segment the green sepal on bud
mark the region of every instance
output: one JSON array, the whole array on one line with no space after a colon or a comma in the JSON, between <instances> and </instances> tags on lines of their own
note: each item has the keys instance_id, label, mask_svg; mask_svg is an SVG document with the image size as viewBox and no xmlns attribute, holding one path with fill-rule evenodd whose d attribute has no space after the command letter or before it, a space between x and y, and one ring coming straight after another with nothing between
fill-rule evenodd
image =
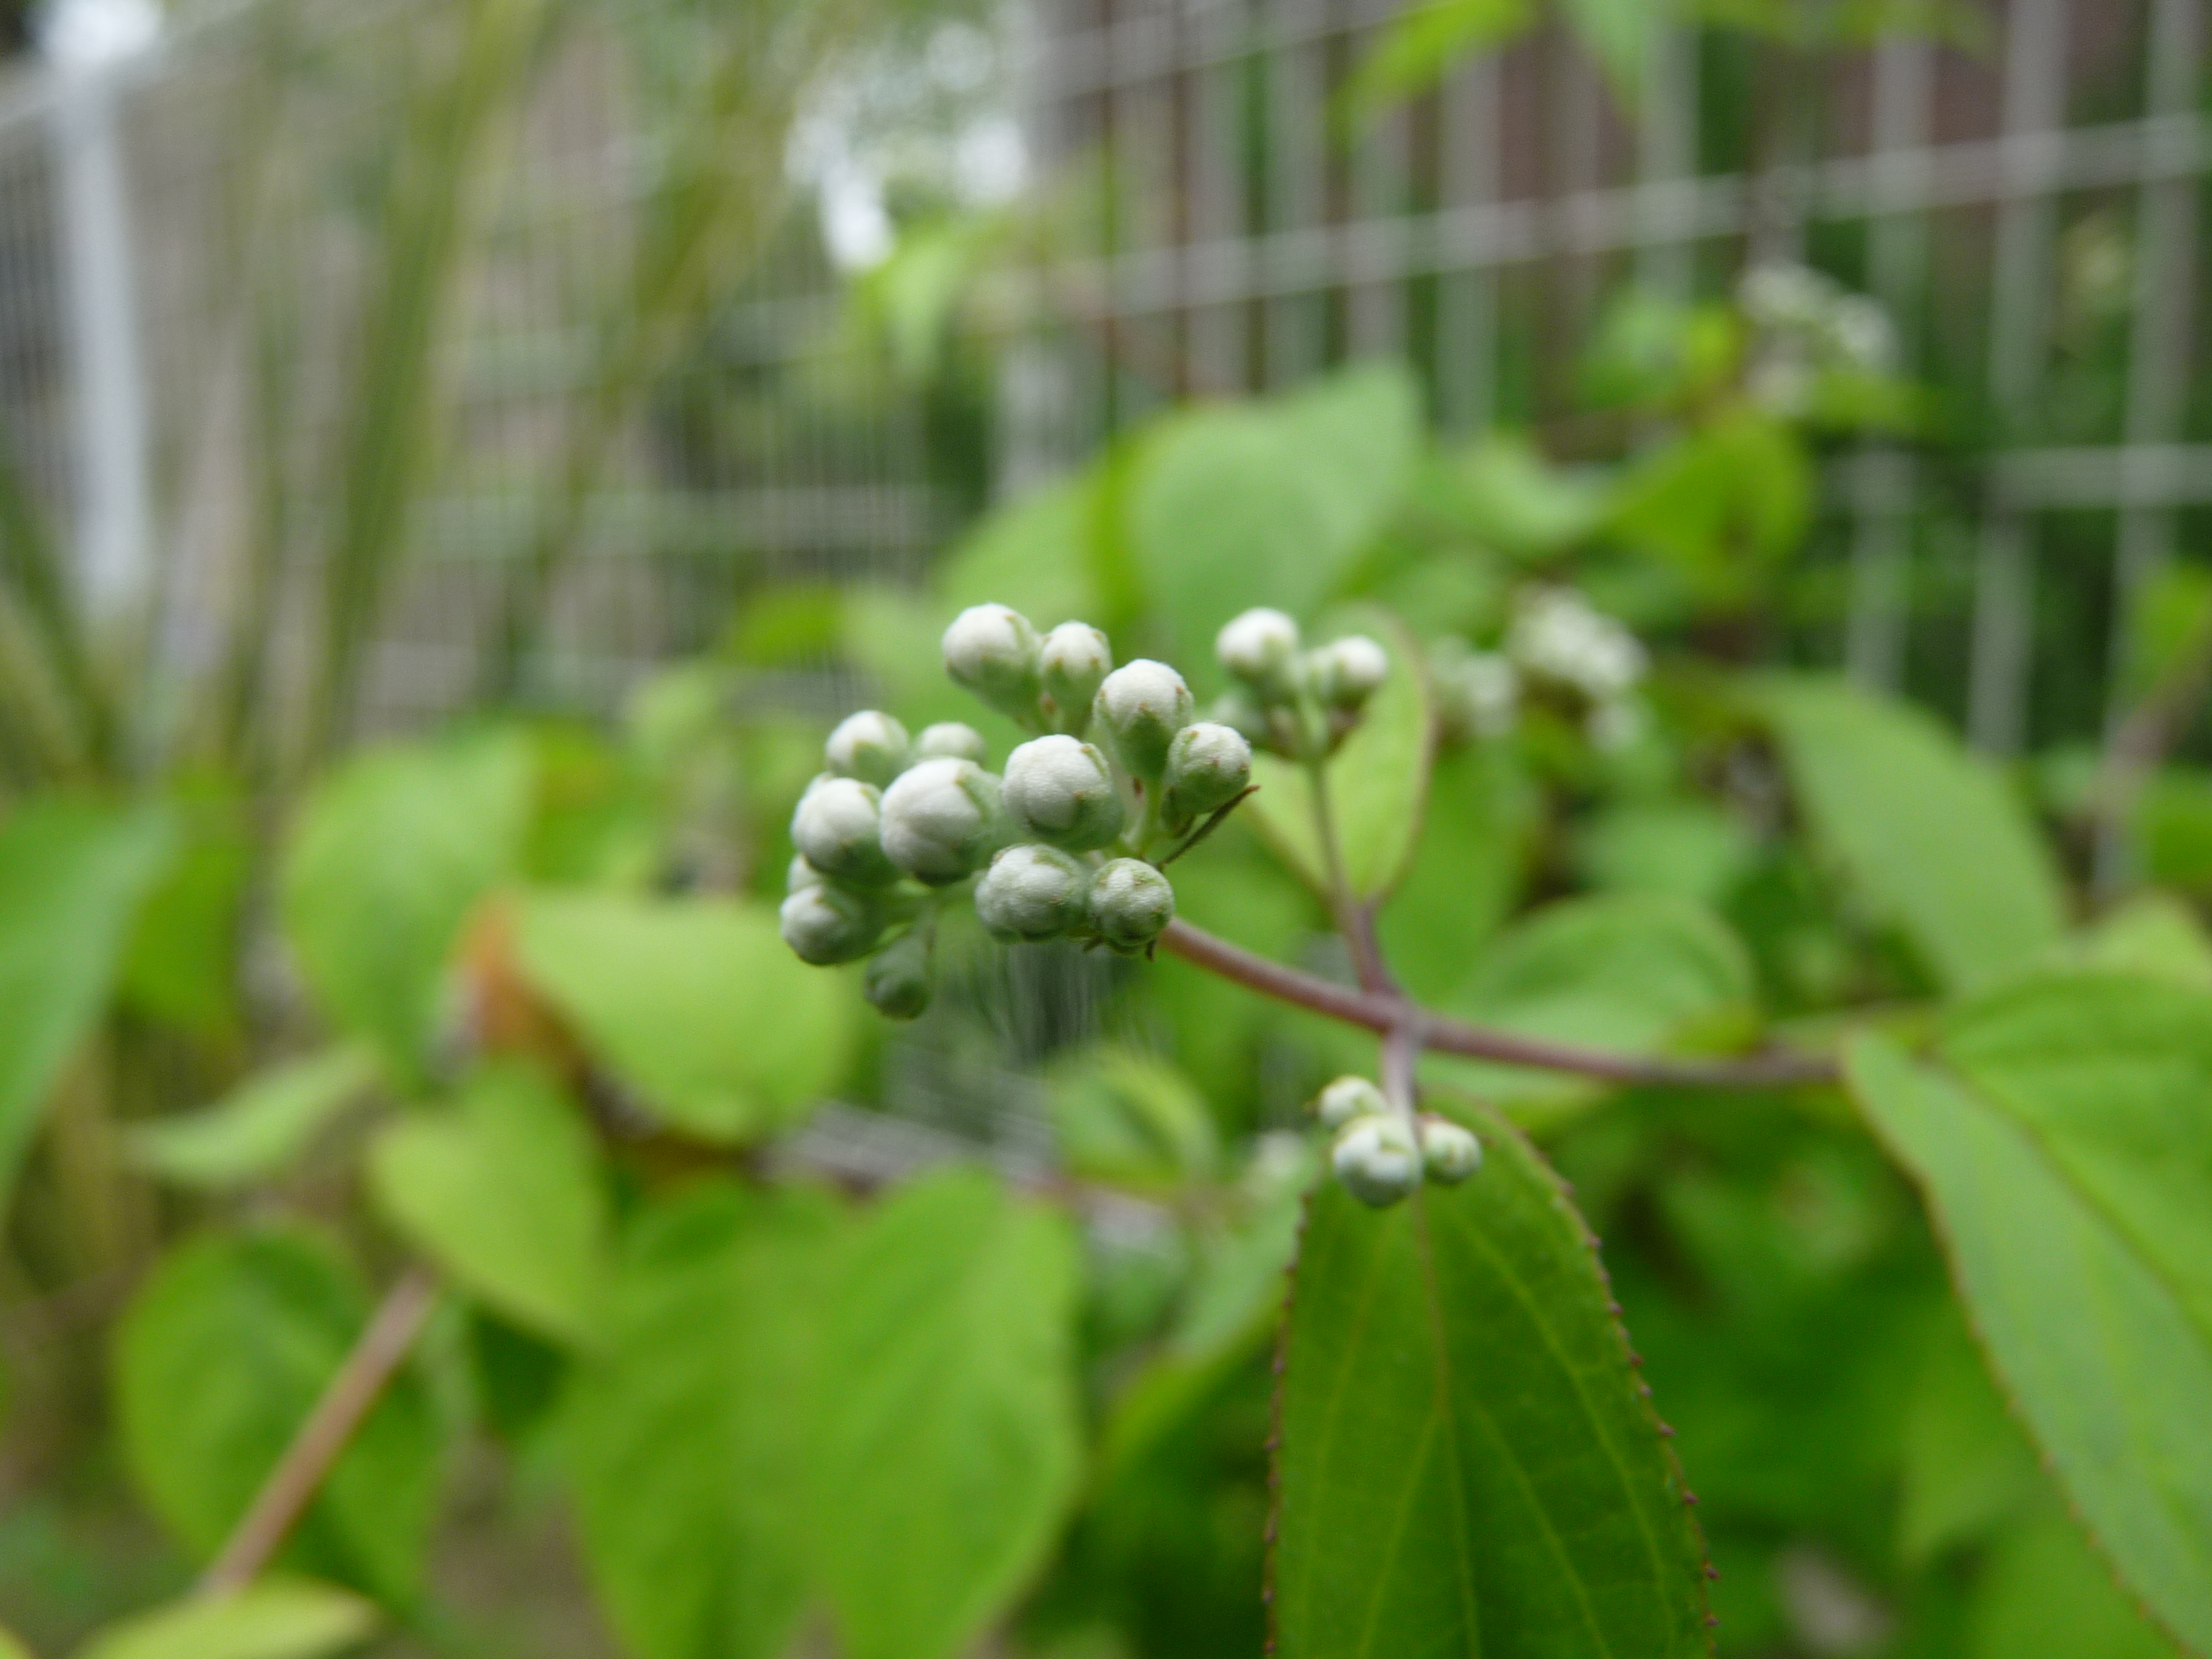
<instances>
[{"instance_id":1,"label":"green sepal on bud","mask_svg":"<svg viewBox=\"0 0 2212 1659\"><path fill-rule=\"evenodd\" d=\"M795 889L785 898L780 910L780 930L782 939L802 960L815 966L830 966L856 960L872 951L883 931L879 907L868 896L829 883L817 883Z\"/></svg>"},{"instance_id":2,"label":"green sepal on bud","mask_svg":"<svg viewBox=\"0 0 2212 1659\"><path fill-rule=\"evenodd\" d=\"M1034 723L1042 688L1039 639L1032 624L1019 613L1003 605L989 604L970 607L959 614L945 631L941 644L947 672L954 680L1009 716L1025 723Z\"/></svg>"},{"instance_id":3,"label":"green sepal on bud","mask_svg":"<svg viewBox=\"0 0 2212 1659\"><path fill-rule=\"evenodd\" d=\"M1296 620L1277 609L1257 607L1243 612L1224 626L1216 637L1216 655L1224 668L1253 691L1264 705L1289 701L1298 693L1300 675L1300 634Z\"/></svg>"},{"instance_id":4,"label":"green sepal on bud","mask_svg":"<svg viewBox=\"0 0 2212 1659\"><path fill-rule=\"evenodd\" d=\"M876 710L863 710L848 716L834 729L825 744L825 759L832 773L881 787L887 785L908 766L911 758L911 744L906 727L893 716Z\"/></svg>"},{"instance_id":5,"label":"green sepal on bud","mask_svg":"<svg viewBox=\"0 0 2212 1659\"><path fill-rule=\"evenodd\" d=\"M1425 1115L1418 1121L1418 1136L1427 1178L1443 1185L1455 1185L1469 1178L1480 1167L1483 1158L1478 1137L1464 1127L1434 1115Z\"/></svg>"},{"instance_id":6,"label":"green sepal on bud","mask_svg":"<svg viewBox=\"0 0 2212 1659\"><path fill-rule=\"evenodd\" d=\"M1169 822L1178 829L1239 799L1249 784L1252 769L1252 748L1244 735L1229 725L1201 720L1185 726L1172 740L1164 772L1165 803Z\"/></svg>"},{"instance_id":7,"label":"green sepal on bud","mask_svg":"<svg viewBox=\"0 0 2212 1659\"><path fill-rule=\"evenodd\" d=\"M933 994L933 933L927 926L917 926L876 953L869 961L864 975L864 994L872 1006L888 1018L909 1021L919 1017L928 1007Z\"/></svg>"},{"instance_id":8,"label":"green sepal on bud","mask_svg":"<svg viewBox=\"0 0 2212 1659\"><path fill-rule=\"evenodd\" d=\"M1381 1089L1368 1079L1352 1073L1336 1078L1322 1090L1315 1105L1319 1122L1334 1132L1362 1116L1386 1115L1391 1109Z\"/></svg>"},{"instance_id":9,"label":"green sepal on bud","mask_svg":"<svg viewBox=\"0 0 2212 1659\"><path fill-rule=\"evenodd\" d=\"M1170 665L1141 658L1112 672L1102 683L1093 705L1093 718L1124 770L1149 783L1161 779L1175 736L1192 721L1194 698L1182 676Z\"/></svg>"},{"instance_id":10,"label":"green sepal on bud","mask_svg":"<svg viewBox=\"0 0 2212 1659\"><path fill-rule=\"evenodd\" d=\"M1380 644L1368 636L1354 635L1335 640L1317 648L1307 658L1307 671L1314 692L1326 707L1351 714L1362 708L1389 677L1389 656Z\"/></svg>"},{"instance_id":11,"label":"green sepal on bud","mask_svg":"<svg viewBox=\"0 0 2212 1659\"><path fill-rule=\"evenodd\" d=\"M1086 920L1092 872L1084 862L1055 848L1025 842L1000 850L977 884L975 896L978 920L994 937L1010 942L1038 942L1066 935Z\"/></svg>"},{"instance_id":12,"label":"green sepal on bud","mask_svg":"<svg viewBox=\"0 0 2212 1659\"><path fill-rule=\"evenodd\" d=\"M1339 1132L1331 1151L1331 1166L1338 1180L1354 1198L1373 1207L1381 1208L1397 1203L1418 1189L1424 1174L1423 1158L1413 1125L1396 1112L1358 1115Z\"/></svg>"},{"instance_id":13,"label":"green sepal on bud","mask_svg":"<svg viewBox=\"0 0 2212 1659\"><path fill-rule=\"evenodd\" d=\"M939 722L924 728L915 743L915 752L916 759L946 758L967 760L980 766L988 763L988 746L981 734L970 726L962 722Z\"/></svg>"},{"instance_id":14,"label":"green sepal on bud","mask_svg":"<svg viewBox=\"0 0 2212 1659\"><path fill-rule=\"evenodd\" d=\"M1045 635L1040 650L1041 678L1054 722L1060 730L1079 735L1087 726L1097 690L1115 666L1110 645L1103 632L1082 622L1066 622Z\"/></svg>"},{"instance_id":15,"label":"green sepal on bud","mask_svg":"<svg viewBox=\"0 0 2212 1659\"><path fill-rule=\"evenodd\" d=\"M880 848L893 865L927 884L939 886L963 878L982 866L1006 839L1000 781L971 761L941 757L921 762L899 776L882 795Z\"/></svg>"},{"instance_id":16,"label":"green sepal on bud","mask_svg":"<svg viewBox=\"0 0 2212 1659\"><path fill-rule=\"evenodd\" d=\"M1124 858L1109 860L1097 871L1091 884L1089 912L1091 928L1101 940L1121 953L1133 953L1149 946L1162 933L1176 914L1172 884L1160 871L1141 860Z\"/></svg>"},{"instance_id":17,"label":"green sepal on bud","mask_svg":"<svg viewBox=\"0 0 2212 1659\"><path fill-rule=\"evenodd\" d=\"M812 781L794 810L790 830L794 846L811 866L829 879L864 885L884 884L896 876L882 841L883 795L874 786L850 777L823 775Z\"/></svg>"},{"instance_id":18,"label":"green sepal on bud","mask_svg":"<svg viewBox=\"0 0 2212 1659\"><path fill-rule=\"evenodd\" d=\"M1126 811L1106 758L1096 746L1066 735L1050 735L1019 745L1008 757L1002 785L1003 803L1014 823L1036 839L1073 853L1106 847L1121 832Z\"/></svg>"}]
</instances>

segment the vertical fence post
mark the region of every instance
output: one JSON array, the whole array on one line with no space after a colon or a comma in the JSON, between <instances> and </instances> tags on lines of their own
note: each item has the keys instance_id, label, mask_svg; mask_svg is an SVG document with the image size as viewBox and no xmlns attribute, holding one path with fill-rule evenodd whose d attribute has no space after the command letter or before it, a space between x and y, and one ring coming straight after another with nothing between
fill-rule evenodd
<instances>
[{"instance_id":1,"label":"vertical fence post","mask_svg":"<svg viewBox=\"0 0 2212 1659\"><path fill-rule=\"evenodd\" d=\"M1495 419L1496 338L1498 285L1494 268L1484 266L1462 272L1448 270L1439 276L1437 379L1439 422L1446 431L1461 434L1480 428ZM1486 52L1450 76L1442 89L1439 193L1446 211L1494 206L1500 194L1500 73L1497 55Z\"/></svg>"},{"instance_id":2,"label":"vertical fence post","mask_svg":"<svg viewBox=\"0 0 2212 1659\"><path fill-rule=\"evenodd\" d=\"M147 411L137 313L128 188L119 130L120 100L128 71L155 44L159 12L133 0L65 0L50 15L41 40L52 72L51 131L55 162L68 357L73 384L73 501L80 587L88 613L97 623L130 617L146 599L153 580Z\"/></svg>"},{"instance_id":3,"label":"vertical fence post","mask_svg":"<svg viewBox=\"0 0 2212 1659\"><path fill-rule=\"evenodd\" d=\"M1696 35L1690 28L1675 21L1666 7L1653 6L1647 21L1648 37L1638 119L1638 181L1644 187L1637 257L1638 283L1668 300L1683 302L1692 295L1696 245L1668 233L1666 222L1673 216L1666 187L1682 185L1695 175L1697 162L1698 82Z\"/></svg>"}]
</instances>

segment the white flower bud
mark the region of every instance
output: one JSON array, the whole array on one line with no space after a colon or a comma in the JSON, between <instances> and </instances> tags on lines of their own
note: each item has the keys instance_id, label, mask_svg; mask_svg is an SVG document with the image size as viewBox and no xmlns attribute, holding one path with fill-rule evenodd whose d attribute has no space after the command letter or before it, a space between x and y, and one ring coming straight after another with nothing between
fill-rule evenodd
<instances>
[{"instance_id":1,"label":"white flower bud","mask_svg":"<svg viewBox=\"0 0 2212 1659\"><path fill-rule=\"evenodd\" d=\"M880 840L882 797L877 787L852 778L827 776L816 779L795 808L790 829L793 843L806 861L827 878L866 884L886 882L895 875Z\"/></svg>"},{"instance_id":2,"label":"white flower bud","mask_svg":"<svg viewBox=\"0 0 2212 1659\"><path fill-rule=\"evenodd\" d=\"M1463 715L1473 735L1486 738L1503 737L1511 731L1519 715L1520 678L1510 659L1494 653L1473 653L1464 659L1454 678Z\"/></svg>"},{"instance_id":3,"label":"white flower bud","mask_svg":"<svg viewBox=\"0 0 2212 1659\"><path fill-rule=\"evenodd\" d=\"M1194 710L1193 698L1181 675L1167 665L1141 658L1111 672L1101 685L1092 711L1116 757L1132 775L1150 782L1160 778L1174 735L1190 722Z\"/></svg>"},{"instance_id":4,"label":"white flower bud","mask_svg":"<svg viewBox=\"0 0 2212 1659\"><path fill-rule=\"evenodd\" d=\"M1169 817L1176 823L1185 823L1236 800L1249 784L1252 767L1251 747L1243 735L1230 726L1202 720L1184 727L1171 743L1164 778Z\"/></svg>"},{"instance_id":5,"label":"white flower bud","mask_svg":"<svg viewBox=\"0 0 2212 1659\"><path fill-rule=\"evenodd\" d=\"M820 967L857 960L872 951L882 930L877 908L866 896L826 883L801 888L787 896L779 911L781 938L803 961Z\"/></svg>"},{"instance_id":6,"label":"white flower bud","mask_svg":"<svg viewBox=\"0 0 2212 1659\"><path fill-rule=\"evenodd\" d=\"M1316 692L1328 706L1347 711L1358 711L1383 684L1389 672L1389 658L1382 645L1364 635L1348 635L1317 647L1308 658L1308 672Z\"/></svg>"},{"instance_id":7,"label":"white flower bud","mask_svg":"<svg viewBox=\"0 0 2212 1659\"><path fill-rule=\"evenodd\" d=\"M1389 1110L1389 1103L1378 1087L1368 1079L1355 1075L1342 1075L1324 1087L1316 1104L1316 1115L1322 1125L1334 1131L1359 1117L1383 1114Z\"/></svg>"},{"instance_id":8,"label":"white flower bud","mask_svg":"<svg viewBox=\"0 0 2212 1659\"><path fill-rule=\"evenodd\" d=\"M862 710L846 718L831 733L825 745L825 757L831 772L882 787L903 770L910 760L910 744L906 727L892 716L877 710Z\"/></svg>"},{"instance_id":9,"label":"white flower bud","mask_svg":"<svg viewBox=\"0 0 2212 1659\"><path fill-rule=\"evenodd\" d=\"M1249 686L1266 702L1280 702L1294 695L1297 688L1300 635L1297 622L1280 611L1262 607L1246 611L1222 627L1216 639L1216 654L1225 669Z\"/></svg>"},{"instance_id":10,"label":"white flower bud","mask_svg":"<svg viewBox=\"0 0 2212 1659\"><path fill-rule=\"evenodd\" d=\"M1064 729L1079 732L1088 720L1095 694L1114 665L1109 642L1103 632L1086 623L1067 621L1053 629L1043 639L1040 656L1042 687L1054 703Z\"/></svg>"},{"instance_id":11,"label":"white flower bud","mask_svg":"<svg viewBox=\"0 0 2212 1659\"><path fill-rule=\"evenodd\" d=\"M1423 1161L1413 1127L1396 1112L1358 1116L1339 1133L1332 1149L1330 1164L1338 1179L1353 1198L1378 1209L1398 1202L1416 1190L1423 1176Z\"/></svg>"},{"instance_id":12,"label":"white flower bud","mask_svg":"<svg viewBox=\"0 0 2212 1659\"><path fill-rule=\"evenodd\" d=\"M1106 758L1095 746L1067 735L1051 735L1025 743L1013 750L1007 762L1003 783L1003 801L1014 823L1039 840L1073 852L1106 847L1121 830L1126 813Z\"/></svg>"},{"instance_id":13,"label":"white flower bud","mask_svg":"<svg viewBox=\"0 0 2212 1659\"><path fill-rule=\"evenodd\" d=\"M1000 939L1040 941L1062 936L1085 918L1092 873L1085 863L1054 848L1026 842L1000 850L975 887L977 916L988 931Z\"/></svg>"},{"instance_id":14,"label":"white flower bud","mask_svg":"<svg viewBox=\"0 0 2212 1659\"><path fill-rule=\"evenodd\" d=\"M794 854L787 869L787 896L813 887L827 884L827 878L807 861L803 854Z\"/></svg>"},{"instance_id":15,"label":"white flower bud","mask_svg":"<svg viewBox=\"0 0 2212 1659\"><path fill-rule=\"evenodd\" d=\"M864 994L868 1002L888 1018L908 1020L918 1018L928 1006L933 990L930 933L918 927L898 939L871 957L864 975Z\"/></svg>"},{"instance_id":16,"label":"white flower bud","mask_svg":"<svg viewBox=\"0 0 2212 1659\"><path fill-rule=\"evenodd\" d=\"M941 758L964 759L982 766L988 763L988 749L984 738L972 727L962 722L939 722L924 728L915 744L916 759Z\"/></svg>"},{"instance_id":17,"label":"white flower bud","mask_svg":"<svg viewBox=\"0 0 2212 1659\"><path fill-rule=\"evenodd\" d=\"M967 608L947 627L941 644L950 677L990 704L1019 720L1032 718L1041 688L1038 637L1029 620L1004 605L988 604Z\"/></svg>"},{"instance_id":18,"label":"white flower bud","mask_svg":"<svg viewBox=\"0 0 2212 1659\"><path fill-rule=\"evenodd\" d=\"M921 762L897 778L882 797L882 848L893 865L926 882L940 884L962 878L982 865L1004 839L999 779L969 761L940 757Z\"/></svg>"},{"instance_id":19,"label":"white flower bud","mask_svg":"<svg viewBox=\"0 0 2212 1659\"><path fill-rule=\"evenodd\" d=\"M1167 878L1152 866L1139 860L1125 858L1108 861L1092 878L1090 897L1090 916L1092 927L1104 942L1120 951L1131 952L1150 945L1171 921L1176 908L1172 887Z\"/></svg>"},{"instance_id":20,"label":"white flower bud","mask_svg":"<svg viewBox=\"0 0 2212 1659\"><path fill-rule=\"evenodd\" d=\"M1474 1133L1456 1123L1432 1115L1424 1115L1418 1122L1418 1136L1426 1174L1430 1179L1443 1185L1455 1185L1471 1176L1480 1166L1483 1156L1480 1142Z\"/></svg>"}]
</instances>

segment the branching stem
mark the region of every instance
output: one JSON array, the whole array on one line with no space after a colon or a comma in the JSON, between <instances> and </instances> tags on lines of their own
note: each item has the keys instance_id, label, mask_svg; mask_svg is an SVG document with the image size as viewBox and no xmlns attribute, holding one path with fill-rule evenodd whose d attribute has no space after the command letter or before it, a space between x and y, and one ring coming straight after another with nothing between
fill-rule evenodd
<instances>
[{"instance_id":1,"label":"branching stem","mask_svg":"<svg viewBox=\"0 0 2212 1659\"><path fill-rule=\"evenodd\" d=\"M1705 1060L1626 1055L1531 1037L1473 1024L1431 1012L1399 994L1353 989L1258 956L1179 919L1171 922L1159 941L1167 950L1203 969L1276 1000L1382 1034L1410 1027L1419 1048L1530 1068L1564 1072L1627 1085L1752 1088L1832 1082L1839 1076L1835 1062L1823 1056L1778 1050L1733 1060Z\"/></svg>"}]
</instances>

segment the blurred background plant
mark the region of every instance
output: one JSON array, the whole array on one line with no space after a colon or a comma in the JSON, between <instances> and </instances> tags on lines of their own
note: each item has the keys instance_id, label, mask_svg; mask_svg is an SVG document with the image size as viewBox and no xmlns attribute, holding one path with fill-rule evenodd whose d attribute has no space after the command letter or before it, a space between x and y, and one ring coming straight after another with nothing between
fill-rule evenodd
<instances>
[{"instance_id":1,"label":"blurred background plant","mask_svg":"<svg viewBox=\"0 0 2212 1659\"><path fill-rule=\"evenodd\" d=\"M855 1654L1259 1652L1271 1338L1300 1194L1314 1176L1301 1103L1373 1046L1197 974L949 937L931 1014L888 1030L775 942L790 814L833 715L866 695L908 721L988 720L942 678L938 635L969 603L1088 620L1204 678L1213 630L1247 605L1384 621L1421 775L1371 814L1380 935L1411 990L1466 1018L1633 1053L1723 1049L1771 1030L1816 1043L1844 1010L1923 1010L2058 958L2212 993L2212 755L2200 714L2212 656L2196 266L2201 48L2193 0L2115 7L1445 3L1411 10L871 0L506 0L344 5L178 5L108 55L24 64L0 106L0 1620L46 1654L182 1590L224 1540L387 1285L427 1261L448 1289L283 1562L357 1593L283 1614L383 1654L773 1653L785 1589L724 1592L782 1514L691 1478L687 1436L738 1390L742 1281L822 1218L755 1213L764 1168L813 1170L862 1192L936 1161L981 1162L1079 1219L1080 1272L1013 1288L1064 1352L1031 1378L1042 1474L975 1501L1006 1511L994 1550L858 1592L791 1565ZM1574 1180L1703 1503L1725 1654L2134 1655L2168 1651L2069 1518L1957 1317L1923 1208L1834 1091L1734 1098L1434 1062L1433 1085L1503 1104ZM1279 822L1255 809L1176 868L1184 913L1271 956L1340 975L1347 965ZM915 1237L1016 1235L1034 1213L953 1180ZM860 1496L830 1523L901 1535Z\"/></svg>"}]
</instances>

